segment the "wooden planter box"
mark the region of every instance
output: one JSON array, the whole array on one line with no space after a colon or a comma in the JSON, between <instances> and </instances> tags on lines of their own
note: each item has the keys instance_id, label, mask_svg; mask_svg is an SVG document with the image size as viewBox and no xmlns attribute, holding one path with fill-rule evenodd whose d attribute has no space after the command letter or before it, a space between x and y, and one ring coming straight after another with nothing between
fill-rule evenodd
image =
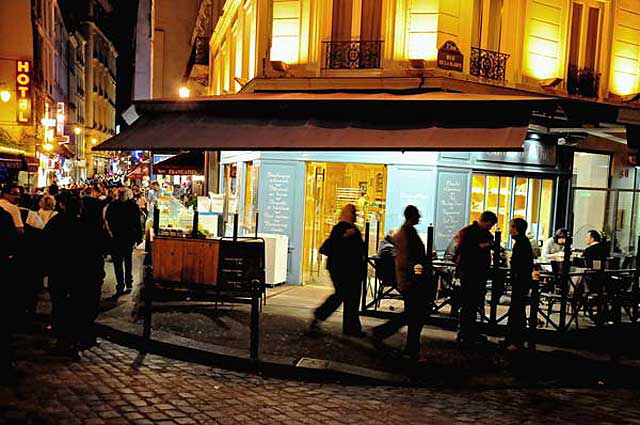
<instances>
[{"instance_id":1,"label":"wooden planter box","mask_svg":"<svg viewBox=\"0 0 640 425\"><path fill-rule=\"evenodd\" d=\"M194 239L163 237L156 237L152 242L153 276L155 280L175 282L186 282L207 285L218 285L218 271L220 244L220 240L210 239Z\"/></svg>"}]
</instances>

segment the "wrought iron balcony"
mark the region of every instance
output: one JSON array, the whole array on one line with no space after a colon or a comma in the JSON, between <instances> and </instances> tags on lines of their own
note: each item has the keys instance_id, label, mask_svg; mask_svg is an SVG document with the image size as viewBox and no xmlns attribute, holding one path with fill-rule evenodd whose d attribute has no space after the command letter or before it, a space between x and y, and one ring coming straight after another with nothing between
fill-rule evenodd
<instances>
[{"instance_id":1,"label":"wrought iron balcony","mask_svg":"<svg viewBox=\"0 0 640 425\"><path fill-rule=\"evenodd\" d=\"M587 68L578 68L578 66L570 64L568 69L567 86L567 92L572 95L578 95L586 97L595 98L599 97L598 96L601 73L596 73L593 69Z\"/></svg>"},{"instance_id":2,"label":"wrought iron balcony","mask_svg":"<svg viewBox=\"0 0 640 425\"><path fill-rule=\"evenodd\" d=\"M382 47L383 41L378 40L372 41L331 41L323 42L325 56L324 69L376 69L381 68Z\"/></svg>"},{"instance_id":3,"label":"wrought iron balcony","mask_svg":"<svg viewBox=\"0 0 640 425\"><path fill-rule=\"evenodd\" d=\"M473 47L471 47L470 68L470 74L476 76L494 80L503 81L506 79L506 72L507 62L510 55L505 53L499 52Z\"/></svg>"}]
</instances>

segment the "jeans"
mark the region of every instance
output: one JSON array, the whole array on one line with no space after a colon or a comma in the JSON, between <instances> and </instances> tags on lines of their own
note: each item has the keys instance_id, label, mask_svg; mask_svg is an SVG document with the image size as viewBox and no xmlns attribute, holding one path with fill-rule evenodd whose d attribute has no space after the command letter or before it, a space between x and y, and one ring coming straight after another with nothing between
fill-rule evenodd
<instances>
[{"instance_id":1,"label":"jeans","mask_svg":"<svg viewBox=\"0 0 640 425\"><path fill-rule=\"evenodd\" d=\"M121 293L125 288L131 289L133 285L132 266L133 244L128 245L116 245L112 250L112 258L116 280L116 290ZM122 269L124 264L124 270Z\"/></svg>"},{"instance_id":2,"label":"jeans","mask_svg":"<svg viewBox=\"0 0 640 425\"><path fill-rule=\"evenodd\" d=\"M477 322L477 316L480 309L484 307L484 299L488 277L489 274L475 271L462 271L460 274L462 293L462 302L459 319L459 327L458 336L465 338L472 338L478 336L480 333Z\"/></svg>"},{"instance_id":3,"label":"jeans","mask_svg":"<svg viewBox=\"0 0 640 425\"><path fill-rule=\"evenodd\" d=\"M373 331L374 336L383 339L387 338L396 333L404 326L408 326L407 338L405 347L405 351L411 356L416 357L420 354L420 338L426 317L429 311L430 301L427 288L425 284L413 284L409 290L402 293L404 301L404 311L385 323L374 328Z\"/></svg>"},{"instance_id":4,"label":"jeans","mask_svg":"<svg viewBox=\"0 0 640 425\"><path fill-rule=\"evenodd\" d=\"M357 276L349 277L340 277L332 276L335 292L326 299L323 304L316 309L314 315L317 320L323 321L336 311L341 304L344 304L343 311L343 333L348 334L353 334L361 332L361 326L358 309L361 292L361 283Z\"/></svg>"}]
</instances>

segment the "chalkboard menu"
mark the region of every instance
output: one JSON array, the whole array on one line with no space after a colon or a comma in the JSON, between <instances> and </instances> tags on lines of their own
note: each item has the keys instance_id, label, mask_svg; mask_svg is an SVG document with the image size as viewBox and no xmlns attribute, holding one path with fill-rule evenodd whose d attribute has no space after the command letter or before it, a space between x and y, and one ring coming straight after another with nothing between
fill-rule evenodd
<instances>
[{"instance_id":1,"label":"chalkboard menu","mask_svg":"<svg viewBox=\"0 0 640 425\"><path fill-rule=\"evenodd\" d=\"M444 250L459 230L467 224L467 208L468 174L456 172L438 172L437 204L435 232L435 245L437 250Z\"/></svg>"},{"instance_id":2,"label":"chalkboard menu","mask_svg":"<svg viewBox=\"0 0 640 425\"><path fill-rule=\"evenodd\" d=\"M260 239L228 240L223 239L220 245L218 269L218 285L220 289L237 291L242 292L251 292L259 290L265 282L265 254L264 241Z\"/></svg>"},{"instance_id":3,"label":"chalkboard menu","mask_svg":"<svg viewBox=\"0 0 640 425\"><path fill-rule=\"evenodd\" d=\"M290 219L291 211L289 206L293 204L292 195L292 184L293 178L291 170L284 168L276 170L269 170L265 172L266 178L264 183L267 189L262 192L266 195L266 202L261 208L261 212L264 216L261 232L288 235L290 234Z\"/></svg>"}]
</instances>

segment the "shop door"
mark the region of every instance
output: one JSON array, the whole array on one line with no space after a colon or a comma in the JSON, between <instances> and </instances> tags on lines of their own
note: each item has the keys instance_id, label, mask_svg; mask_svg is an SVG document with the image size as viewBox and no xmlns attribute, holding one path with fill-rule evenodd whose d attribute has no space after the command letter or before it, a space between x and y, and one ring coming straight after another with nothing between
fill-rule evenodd
<instances>
[{"instance_id":1,"label":"shop door","mask_svg":"<svg viewBox=\"0 0 640 425\"><path fill-rule=\"evenodd\" d=\"M339 163L309 162L306 167L306 181L303 256L303 282L310 284L330 285L331 281L326 270L326 258L317 252L323 242L330 234L332 228L338 222L342 208L348 204L355 204L357 211L357 219L356 224L364 234L367 221L370 227L369 240L369 253L376 251L376 242L383 237L386 198L386 166L378 165Z\"/></svg>"}]
</instances>

